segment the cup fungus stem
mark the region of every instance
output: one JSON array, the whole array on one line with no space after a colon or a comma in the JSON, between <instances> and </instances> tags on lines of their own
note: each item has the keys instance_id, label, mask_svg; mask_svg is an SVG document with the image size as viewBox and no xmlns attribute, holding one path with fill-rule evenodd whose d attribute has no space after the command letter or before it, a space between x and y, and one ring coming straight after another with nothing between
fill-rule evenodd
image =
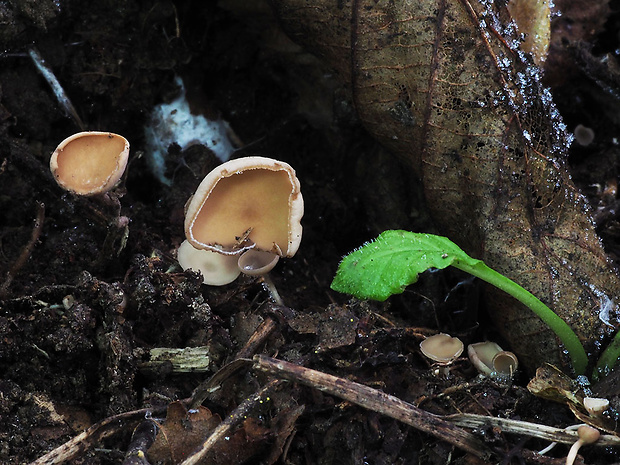
<instances>
[{"instance_id":1,"label":"cup fungus stem","mask_svg":"<svg viewBox=\"0 0 620 465\"><path fill-rule=\"evenodd\" d=\"M263 286L268 293L274 303L281 306L284 305L283 301L273 281L268 273L261 276L261 279Z\"/></svg>"},{"instance_id":2,"label":"cup fungus stem","mask_svg":"<svg viewBox=\"0 0 620 465\"><path fill-rule=\"evenodd\" d=\"M579 439L573 444L569 451L566 461L566 465L573 465L577 456L578 450L584 445L593 444L599 439L600 435L600 431L588 425L583 425L578 428L578 435Z\"/></svg>"}]
</instances>

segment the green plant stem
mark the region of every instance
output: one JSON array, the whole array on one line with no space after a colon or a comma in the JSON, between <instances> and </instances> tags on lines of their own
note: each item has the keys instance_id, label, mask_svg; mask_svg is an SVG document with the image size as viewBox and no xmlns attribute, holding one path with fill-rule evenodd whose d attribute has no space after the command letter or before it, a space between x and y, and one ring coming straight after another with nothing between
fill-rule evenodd
<instances>
[{"instance_id":1,"label":"green plant stem","mask_svg":"<svg viewBox=\"0 0 620 465\"><path fill-rule=\"evenodd\" d=\"M586 353L580 341L570 326L535 296L513 281L492 269L482 262L472 266L457 259L452 265L485 281L504 291L531 309L558 337L568 352L572 362L573 367L577 375L581 375L585 374L588 361ZM620 339L618 342L618 348L620 351Z\"/></svg>"},{"instance_id":2,"label":"green plant stem","mask_svg":"<svg viewBox=\"0 0 620 465\"><path fill-rule=\"evenodd\" d=\"M592 375L593 380L597 381L601 378L606 377L617 362L620 357L620 330L615 335L613 340L606 348L601 355L598 360Z\"/></svg>"}]
</instances>

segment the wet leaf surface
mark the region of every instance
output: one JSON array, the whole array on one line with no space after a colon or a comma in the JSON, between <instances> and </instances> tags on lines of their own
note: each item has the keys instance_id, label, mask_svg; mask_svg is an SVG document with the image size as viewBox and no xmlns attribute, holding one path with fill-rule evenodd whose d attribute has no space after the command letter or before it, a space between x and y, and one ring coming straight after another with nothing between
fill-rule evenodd
<instances>
[{"instance_id":1,"label":"wet leaf surface","mask_svg":"<svg viewBox=\"0 0 620 465\"><path fill-rule=\"evenodd\" d=\"M360 119L373 135L412 167L424 185L427 204L441 231L471 255L481 259L535 294L573 327L589 352L596 353L601 339L612 332L608 323L616 320L619 283L596 234L586 201L571 181L565 160L570 140L538 70L522 52L509 11L496 3L453 1L406 2L396 5L389 2L354 1L341 4L320 1L313 9L294 1L276 1L279 15L291 36L324 58L350 82ZM489 289L489 310L500 331L531 370L542 360L567 366L556 340L545 325L519 305Z\"/></svg>"}]
</instances>

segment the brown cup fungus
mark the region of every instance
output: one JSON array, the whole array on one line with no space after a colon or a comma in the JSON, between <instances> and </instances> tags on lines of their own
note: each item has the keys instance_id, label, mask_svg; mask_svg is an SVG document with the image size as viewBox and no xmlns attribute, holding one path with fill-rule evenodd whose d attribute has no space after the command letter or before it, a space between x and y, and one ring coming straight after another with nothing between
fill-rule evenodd
<instances>
[{"instance_id":1,"label":"brown cup fungus","mask_svg":"<svg viewBox=\"0 0 620 465\"><path fill-rule=\"evenodd\" d=\"M300 244L302 233L301 220L304 208L299 182L292 167L284 162L262 157L247 157L229 161L219 166L206 176L197 189L187 208L185 219L185 230L188 241L196 248L211 250L219 253L238 254L245 250L252 248L282 256L290 257L295 254Z\"/></svg>"},{"instance_id":2,"label":"brown cup fungus","mask_svg":"<svg viewBox=\"0 0 620 465\"><path fill-rule=\"evenodd\" d=\"M245 157L223 163L205 177L187 206L185 218L185 231L187 240L194 248L227 256L241 272L254 276L266 274L274 267L280 257L292 257L298 249L302 235L301 219L304 211L303 199L300 190L300 185L293 168L284 162L262 157ZM206 284L218 285L207 278L203 272Z\"/></svg>"},{"instance_id":3,"label":"brown cup fungus","mask_svg":"<svg viewBox=\"0 0 620 465\"><path fill-rule=\"evenodd\" d=\"M436 362L439 367L438 374L448 375L448 366L454 362L463 352L464 346L460 339L444 333L440 333L427 338L420 343L420 350L426 357Z\"/></svg>"},{"instance_id":4,"label":"brown cup fungus","mask_svg":"<svg viewBox=\"0 0 620 465\"><path fill-rule=\"evenodd\" d=\"M496 342L486 341L472 344L468 346L468 357L473 365L478 371L481 374L499 381L508 381L512 378L518 367L518 359L512 352L504 351Z\"/></svg>"},{"instance_id":5,"label":"brown cup fungus","mask_svg":"<svg viewBox=\"0 0 620 465\"><path fill-rule=\"evenodd\" d=\"M50 169L57 183L64 189L79 195L89 196L107 192L115 186L123 175L127 164L129 152L129 142L123 137L117 134L91 131L74 134L61 142L52 155L50 162Z\"/></svg>"}]
</instances>

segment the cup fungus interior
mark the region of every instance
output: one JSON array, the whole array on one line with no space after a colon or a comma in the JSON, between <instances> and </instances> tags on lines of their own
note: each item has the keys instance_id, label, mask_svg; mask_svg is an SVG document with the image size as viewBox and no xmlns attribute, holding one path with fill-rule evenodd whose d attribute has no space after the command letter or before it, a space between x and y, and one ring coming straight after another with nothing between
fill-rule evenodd
<instances>
[{"instance_id":1,"label":"cup fungus interior","mask_svg":"<svg viewBox=\"0 0 620 465\"><path fill-rule=\"evenodd\" d=\"M282 255L287 253L289 241L289 205L291 201L292 189L288 173L283 170L274 171L260 168L232 174L219 180L212 189L196 216L192 225L192 235L195 240L204 244L217 244L230 251L239 247L240 240L245 236L255 245L257 250L270 251Z\"/></svg>"},{"instance_id":2,"label":"cup fungus interior","mask_svg":"<svg viewBox=\"0 0 620 465\"><path fill-rule=\"evenodd\" d=\"M118 135L109 133L82 133L65 140L54 152L52 163L52 170L56 179L61 186L68 190L84 195L105 191L111 189L121 177L127 162L128 143L124 138Z\"/></svg>"},{"instance_id":3,"label":"cup fungus interior","mask_svg":"<svg viewBox=\"0 0 620 465\"><path fill-rule=\"evenodd\" d=\"M273 269L279 260L280 256L270 252L260 251L251 249L244 252L238 259L238 267L242 273L252 276L263 276Z\"/></svg>"}]
</instances>

